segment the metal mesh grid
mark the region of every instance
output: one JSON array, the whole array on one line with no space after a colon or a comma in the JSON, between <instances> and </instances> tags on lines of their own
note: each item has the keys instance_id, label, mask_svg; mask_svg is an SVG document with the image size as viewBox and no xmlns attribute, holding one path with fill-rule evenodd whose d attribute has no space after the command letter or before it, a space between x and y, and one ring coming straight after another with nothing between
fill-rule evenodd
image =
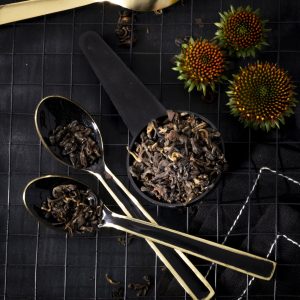
<instances>
[{"instance_id":1,"label":"metal mesh grid","mask_svg":"<svg viewBox=\"0 0 300 300\"><path fill-rule=\"evenodd\" d=\"M299 57L299 42L294 38L299 26L300 16L299 2L290 0L212 1L186 0L164 11L163 15L137 14L134 25L138 40L136 46L126 50L118 47L114 31L120 8L106 4L96 4L91 6L1 27L0 32L0 88L1 92L0 113L0 192L0 299L111 299L111 289L103 279L106 273L123 282L127 299L134 299L136 294L126 288L129 281L140 281L143 274L149 274L154 282L152 290L147 299L184 299L188 298L176 282L167 281L166 291L159 291L162 265L144 242L137 239L125 247L116 241L122 234L112 230L101 231L96 236L68 238L39 226L25 211L22 202L22 189L29 180L43 174L68 174L84 180L99 191L112 209L118 210L94 179L84 173L68 169L53 160L41 146L35 133L33 121L33 108L43 96L57 94L71 98L81 103L96 119L102 130L108 167L129 186L126 176L125 162L126 152L125 147L130 139L127 129L81 54L78 45L78 36L88 30L97 30L155 95L168 107L199 112L216 124L224 136L227 157L231 167L224 177L222 184L195 208L171 211L143 203L152 214L168 220L170 226L190 231L217 241L222 241L235 213L239 210L252 185L258 169L263 165L291 174L298 179L300 167L297 158L299 147L299 122L293 117L284 129L266 135L241 128L237 122L229 116L223 89L219 90L212 103L207 103L195 93L188 95L176 78L176 73L170 70L171 64L170 60L178 50L174 42L174 38L192 35L200 35L211 39L215 30L213 23L218 20L217 12L232 5L247 4L261 8L264 16L269 19L272 30L269 41L271 45L258 58L277 62L288 70L297 82L299 78L297 64ZM227 243L235 245L246 238L249 251L252 237L251 226L257 207L262 210L274 207L275 227L272 233L263 232L258 234L275 236L279 230L277 219L281 204L279 195L290 189L276 177L265 176L258 194L259 202L251 198L247 206L247 225L234 231ZM274 280L257 292L246 291L245 299L293 299L300 296L298 289L282 292L280 281ZM234 295L219 293L219 278L224 268L214 267L208 279L217 291L217 299L232 299ZM300 261L295 260L294 264L283 264L283 268L300 273ZM210 264L199 260L193 260L205 275ZM203 214L209 215L215 225L211 228L203 226ZM275 258L278 258L280 244L275 244ZM298 207L297 201L291 201L290 205ZM299 237L299 232L293 232L293 237Z\"/></svg>"}]
</instances>

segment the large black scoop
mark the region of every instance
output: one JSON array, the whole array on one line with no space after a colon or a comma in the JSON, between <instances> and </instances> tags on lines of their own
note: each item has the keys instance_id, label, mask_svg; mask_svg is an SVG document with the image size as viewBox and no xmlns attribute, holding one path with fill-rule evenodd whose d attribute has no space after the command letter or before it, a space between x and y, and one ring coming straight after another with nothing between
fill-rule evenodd
<instances>
[{"instance_id":1,"label":"large black scoop","mask_svg":"<svg viewBox=\"0 0 300 300\"><path fill-rule=\"evenodd\" d=\"M112 101L133 136L132 142L130 145L130 151L134 148L135 143L139 138L140 133L144 131L148 123L152 120L167 116L167 110L159 101L144 85L137 77L124 63L120 58L106 43L96 32L86 32L80 37L79 44L82 51L86 57L90 65ZM205 192L196 197L187 203L171 203L163 202L141 191L140 187L141 183L132 176L129 171L129 167L132 163L132 157L128 155L127 162L127 169L129 178L132 185L139 195L148 201L156 205L172 208L194 204L204 197L215 188L219 181L221 174L210 185ZM215 125L204 117L196 113L192 112L197 118L207 123L212 128L216 129ZM224 143L220 136L220 148L224 154Z\"/></svg>"}]
</instances>

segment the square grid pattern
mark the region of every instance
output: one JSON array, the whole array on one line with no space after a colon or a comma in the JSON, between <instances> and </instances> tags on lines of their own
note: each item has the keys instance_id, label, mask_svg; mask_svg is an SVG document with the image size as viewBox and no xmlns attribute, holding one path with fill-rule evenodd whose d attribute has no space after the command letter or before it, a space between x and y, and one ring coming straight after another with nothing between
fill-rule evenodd
<instances>
[{"instance_id":1,"label":"square grid pattern","mask_svg":"<svg viewBox=\"0 0 300 300\"><path fill-rule=\"evenodd\" d=\"M107 163L111 170L130 188L126 174L126 146L131 139L126 127L81 53L78 44L79 37L84 31L92 30L98 32L167 108L195 111L203 115L217 125L223 135L229 168L218 187L206 197L204 201L190 208L175 210L163 209L143 202L144 206L157 218L162 218L169 226L217 241L222 241L250 191L260 166L265 165L299 180L300 176L299 144L300 110L298 105L295 114L280 131L274 130L267 134L244 129L235 119L230 116L223 87L208 101L195 92L188 94L172 70L172 57L179 51L174 39L192 35L212 38L216 29L213 23L219 20L218 11L228 9L230 5L250 5L261 10L263 17L269 20L270 33L268 39L270 46L258 55L258 59L276 62L290 72L297 86L300 81L299 69L300 45L297 33L300 27L300 2L295 0L214 0L208 1L184 0L156 15L152 13L137 13L133 24L138 43L129 49L120 48L114 32L121 8L108 4L98 4L0 27L0 154L0 300L12 299L63 300L111 299L112 290L105 280L105 273L124 284L126 299L136 299L135 292L127 288L128 282L140 282L143 275L148 274L152 279L152 287L146 299L187 299L188 297L177 283L166 275L161 263L143 240L135 239L126 247L117 242L117 238L128 236L116 231L106 229L93 236L82 236L70 237L56 233L36 223L26 212L22 203L22 191L27 182L33 178L46 174L61 174L70 175L86 182L98 191L110 208L117 212L118 208L101 188L96 180L87 174L70 169L56 162L41 146L34 128L33 113L36 105L42 97L55 94L68 97L80 103L94 116L102 131ZM295 211L300 211L298 192L275 176L265 175L259 185L259 190L249 201L244 213L245 219L235 228L226 244L251 250L251 242L260 236L273 240L282 229L279 220L282 207L288 205ZM258 287L248 289L242 299L299 299L300 256L278 266L278 274L271 282L255 283ZM241 293L234 295L221 285L224 268L214 266L208 278L216 292L216 299L236 299ZM263 213L272 210L274 225L269 231L252 233L252 228ZM203 274L207 273L210 263L192 259ZM280 261L282 244L277 242L272 258ZM300 237L299 224L295 224L290 233L299 243ZM285 272L294 274L298 281L286 283L284 279ZM287 201L285 195L293 195ZM163 290L159 283L164 280ZM268 247L261 255L267 254ZM10 2L1 0L1 4Z\"/></svg>"}]
</instances>

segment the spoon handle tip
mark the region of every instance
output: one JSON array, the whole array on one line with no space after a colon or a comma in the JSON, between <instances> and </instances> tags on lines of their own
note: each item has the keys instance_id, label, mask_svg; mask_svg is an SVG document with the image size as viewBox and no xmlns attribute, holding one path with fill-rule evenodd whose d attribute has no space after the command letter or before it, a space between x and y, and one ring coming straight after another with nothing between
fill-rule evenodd
<instances>
[{"instance_id":1,"label":"spoon handle tip","mask_svg":"<svg viewBox=\"0 0 300 300\"><path fill-rule=\"evenodd\" d=\"M183 252L212 262L259 279L266 280L270 280L274 273L276 266L276 262L252 254L207 240L193 236L187 234L139 220L131 218L127 218L117 214L114 213L106 215L104 227L110 227L127 232L163 245L168 247L177 249Z\"/></svg>"}]
</instances>

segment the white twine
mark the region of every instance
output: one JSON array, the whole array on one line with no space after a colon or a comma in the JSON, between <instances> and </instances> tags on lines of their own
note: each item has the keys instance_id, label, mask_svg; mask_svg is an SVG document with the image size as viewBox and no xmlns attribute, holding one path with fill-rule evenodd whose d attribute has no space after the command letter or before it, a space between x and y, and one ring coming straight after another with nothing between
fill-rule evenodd
<instances>
[{"instance_id":1,"label":"white twine","mask_svg":"<svg viewBox=\"0 0 300 300\"><path fill-rule=\"evenodd\" d=\"M300 244L289 238L285 235L282 235L280 236L284 238L295 245L300 248Z\"/></svg>"},{"instance_id":2,"label":"white twine","mask_svg":"<svg viewBox=\"0 0 300 300\"><path fill-rule=\"evenodd\" d=\"M260 169L257 177L255 181L253 186L252 186L251 190L238 214L233 223L231 227L225 236L225 237L222 243L223 244L226 242L229 236L236 225L242 214L246 206L249 201L250 197L255 189L258 183L260 177L262 173L262 171L267 167L264 167ZM212 263L206 275L205 274L205 278L208 276L212 268L212 267L216 264Z\"/></svg>"},{"instance_id":3,"label":"white twine","mask_svg":"<svg viewBox=\"0 0 300 300\"><path fill-rule=\"evenodd\" d=\"M250 192L249 196L248 196L244 205L248 202L249 198L249 197L255 188L261 175L262 171L266 170L277 175L282 177L300 186L300 182L297 181L287 176L277 172L267 167L262 167L259 171L259 173L255 182ZM300 244L290 238L286 235L282 234L283 235L277 235L275 239L270 248L266 257L268 258L272 252L279 239L280 238L284 238L289 242L300 248ZM246 288L245 289L237 300L241 300L246 293L248 289L251 285L255 279L253 276L249 281ZM237 219L240 217L241 213L240 214L235 221L236 224ZM232 226L231 230L232 230L234 226ZM229 235L231 231L229 229Z\"/></svg>"},{"instance_id":4,"label":"white twine","mask_svg":"<svg viewBox=\"0 0 300 300\"><path fill-rule=\"evenodd\" d=\"M281 177L286 179L291 182L292 182L297 185L300 186L300 182L293 179L283 174L271 169L267 167L262 167L259 171L254 183L246 199L232 225L225 236L223 241L222 244L224 244L235 227L237 223L245 209L248 202L257 185L260 178L263 172L264 171L268 171ZM284 238L289 242L300 248L300 244L287 236L283 234L279 235L281 234L277 235L272 244L268 252L266 257L268 258L272 252L279 238ZM255 279L255 278L252 277L249 281L246 288L245 289L237 300L241 300L242 298L246 293L248 289L251 285ZM212 268L215 264L211 264L209 269L205 277L206 278L209 274Z\"/></svg>"},{"instance_id":5,"label":"white twine","mask_svg":"<svg viewBox=\"0 0 300 300\"><path fill-rule=\"evenodd\" d=\"M284 238L289 242L295 245L300 248L300 244L288 237L289 236L283 235L277 235L269 250L269 251L266 257L268 258L272 252L274 248L274 247L277 243L279 238ZM249 281L247 286L240 296L237 300L241 300L246 293L248 289L255 279L253 276L250 281Z\"/></svg>"}]
</instances>

